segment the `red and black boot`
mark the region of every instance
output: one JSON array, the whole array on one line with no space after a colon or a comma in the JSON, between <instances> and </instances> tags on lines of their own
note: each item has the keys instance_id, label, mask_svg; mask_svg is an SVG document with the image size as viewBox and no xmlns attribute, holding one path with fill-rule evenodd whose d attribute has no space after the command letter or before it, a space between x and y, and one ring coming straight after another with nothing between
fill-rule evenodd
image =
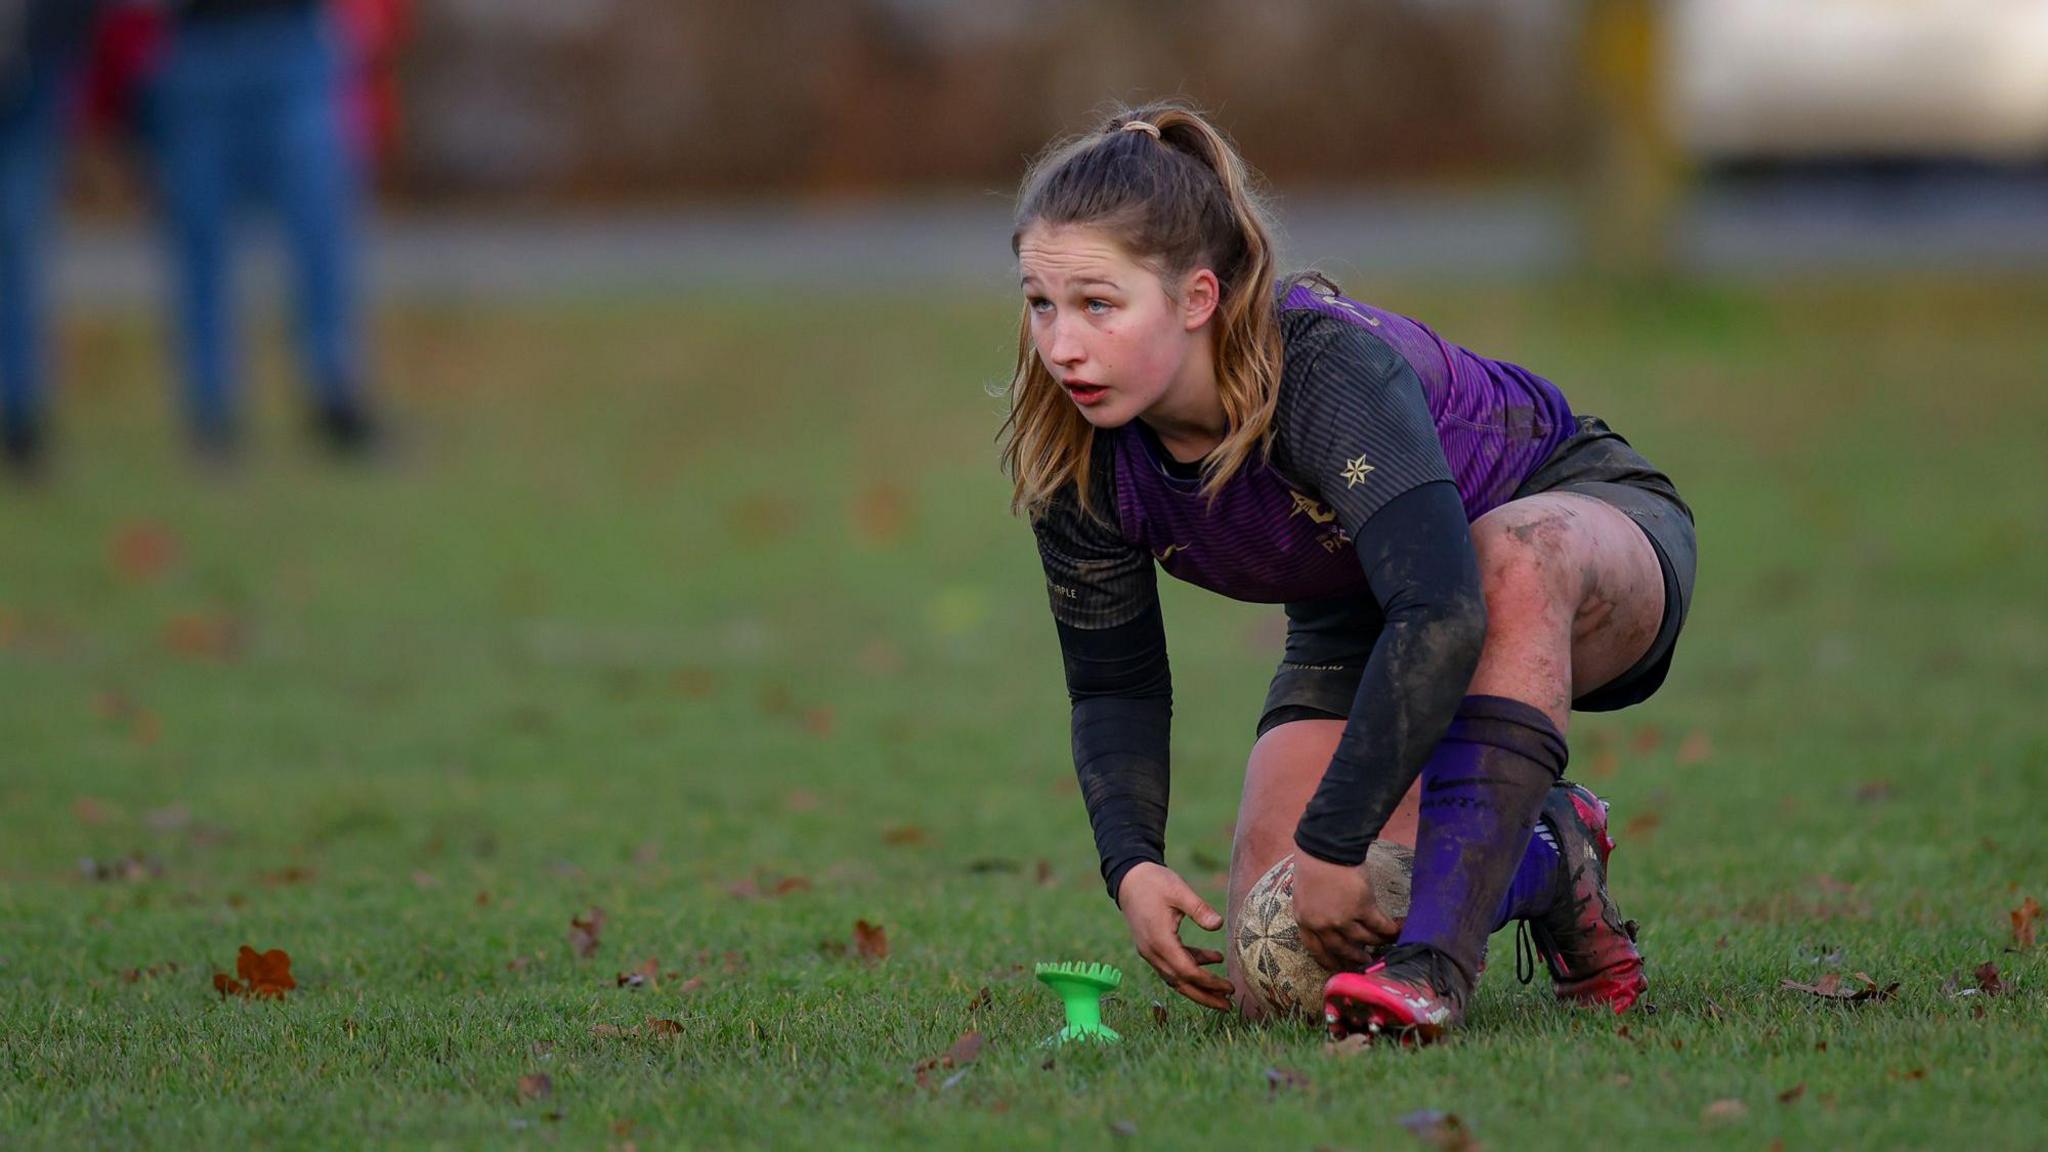
<instances>
[{"instance_id":1,"label":"red and black boot","mask_svg":"<svg viewBox=\"0 0 2048 1152\"><path fill-rule=\"evenodd\" d=\"M1551 909L1526 921L1532 942L1551 974L1556 995L1563 1000L1625 1012L1647 991L1642 955L1636 947L1636 922L1625 920L1607 892L1606 865L1615 845L1608 832L1607 805L1583 786L1560 781L1545 800L1541 819L1555 838L1561 862L1562 892Z\"/></svg>"},{"instance_id":2,"label":"red and black boot","mask_svg":"<svg viewBox=\"0 0 2048 1152\"><path fill-rule=\"evenodd\" d=\"M1429 1044L1461 1024L1472 983L1450 959L1433 947L1403 943L1390 949L1382 960L1362 972L1343 972L1330 977L1325 988L1325 1021L1334 1040L1357 1034L1372 1040L1391 1038L1403 1044Z\"/></svg>"}]
</instances>

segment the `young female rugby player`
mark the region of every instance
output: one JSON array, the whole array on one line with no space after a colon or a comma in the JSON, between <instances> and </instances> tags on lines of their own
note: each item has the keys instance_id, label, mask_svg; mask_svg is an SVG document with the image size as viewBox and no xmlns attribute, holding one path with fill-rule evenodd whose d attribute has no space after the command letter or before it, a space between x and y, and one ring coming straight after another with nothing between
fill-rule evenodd
<instances>
[{"instance_id":1,"label":"young female rugby player","mask_svg":"<svg viewBox=\"0 0 2048 1152\"><path fill-rule=\"evenodd\" d=\"M1213 931L1225 921L1164 863L1171 680L1153 567L1234 599L1284 603L1290 630L1248 763L1230 870L1229 909L1288 851L1298 856L1293 900L1306 947L1333 975L1324 993L1330 1028L1431 1040L1461 1021L1492 929L1522 919L1563 998L1626 1011L1647 987L1632 931L1606 894L1606 808L1587 790L1562 782L1569 711L1615 709L1645 700L1663 681L1691 598L1696 550L1691 514L1669 480L1598 419L1573 412L1559 388L1524 368L1467 352L1414 321L1347 298L1319 276L1277 277L1268 225L1245 164L1222 135L1193 109L1164 104L1123 111L1035 164L1021 191L1012 241L1026 302L1001 456L1038 538L1072 701L1072 747L1105 878L1143 957L1182 995L1219 1011L1246 990L1206 969L1224 957L1180 940L1184 916ZM1402 924L1380 913L1362 862L1376 837L1414 845L1411 909Z\"/></svg>"}]
</instances>

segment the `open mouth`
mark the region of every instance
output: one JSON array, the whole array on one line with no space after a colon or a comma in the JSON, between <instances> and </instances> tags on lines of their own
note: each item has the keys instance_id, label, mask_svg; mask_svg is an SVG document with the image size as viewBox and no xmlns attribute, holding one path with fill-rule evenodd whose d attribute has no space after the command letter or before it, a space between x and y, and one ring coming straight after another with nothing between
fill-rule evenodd
<instances>
[{"instance_id":1,"label":"open mouth","mask_svg":"<svg viewBox=\"0 0 2048 1152\"><path fill-rule=\"evenodd\" d=\"M1100 402L1107 395L1108 389L1103 386L1088 384L1070 383L1065 386L1071 397L1079 404L1087 406Z\"/></svg>"}]
</instances>

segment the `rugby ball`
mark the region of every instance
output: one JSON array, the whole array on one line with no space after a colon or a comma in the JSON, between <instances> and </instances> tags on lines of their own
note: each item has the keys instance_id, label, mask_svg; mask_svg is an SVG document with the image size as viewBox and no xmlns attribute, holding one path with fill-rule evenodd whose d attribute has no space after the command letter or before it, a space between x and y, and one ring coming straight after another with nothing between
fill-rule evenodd
<instances>
[{"instance_id":1,"label":"rugby ball","mask_svg":"<svg viewBox=\"0 0 2048 1152\"><path fill-rule=\"evenodd\" d=\"M1322 992L1329 973L1305 950L1294 914L1293 897L1296 858L1290 853L1274 865L1249 891L1239 911L1231 942L1238 970L1269 1016L1322 1020ZM1413 853L1410 847L1376 840L1369 849L1366 865L1379 906L1390 918L1403 919L1409 908Z\"/></svg>"}]
</instances>

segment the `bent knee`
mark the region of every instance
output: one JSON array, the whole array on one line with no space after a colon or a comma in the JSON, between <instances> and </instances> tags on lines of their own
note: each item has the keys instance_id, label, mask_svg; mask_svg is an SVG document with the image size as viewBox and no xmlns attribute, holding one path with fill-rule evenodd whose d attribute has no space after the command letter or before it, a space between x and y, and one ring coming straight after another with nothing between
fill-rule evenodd
<instances>
[{"instance_id":1,"label":"bent knee","mask_svg":"<svg viewBox=\"0 0 2048 1152\"><path fill-rule=\"evenodd\" d=\"M1579 513L1566 501L1534 496L1496 508L1472 524L1472 537L1490 617L1504 610L1515 615L1546 604L1568 609L1583 596L1586 579L1577 539L1580 533Z\"/></svg>"}]
</instances>

